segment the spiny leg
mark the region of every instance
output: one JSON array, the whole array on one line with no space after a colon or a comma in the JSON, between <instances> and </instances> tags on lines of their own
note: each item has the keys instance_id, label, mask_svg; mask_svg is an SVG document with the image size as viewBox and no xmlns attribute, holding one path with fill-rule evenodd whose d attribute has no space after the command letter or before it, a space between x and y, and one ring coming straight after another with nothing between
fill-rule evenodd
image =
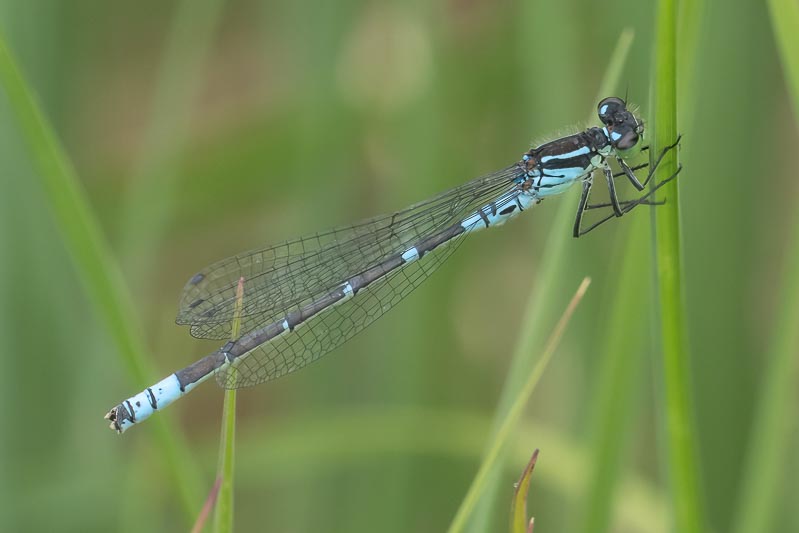
<instances>
[{"instance_id":1,"label":"spiny leg","mask_svg":"<svg viewBox=\"0 0 799 533\"><path fill-rule=\"evenodd\" d=\"M617 156L616 159L623 171L617 175L625 175L634 187L640 191L642 191L651 180L665 155L671 150L675 148L679 145L681 138L681 133L677 138L674 143L663 148L647 174L646 178L642 183L638 180L633 171L644 168L645 164L630 168L623 159ZM649 147L645 147L647 150Z\"/></svg>"},{"instance_id":2,"label":"spiny leg","mask_svg":"<svg viewBox=\"0 0 799 533\"><path fill-rule=\"evenodd\" d=\"M617 161L623 170L612 174L613 178L624 176L627 177L633 186L640 191L644 189L646 185L650 180L666 152L677 146L681 137L679 135L677 141L663 149L652 170L648 174L644 184L640 183L634 172L650 166L648 162L643 163L631 167L622 159L617 157ZM664 205L664 201L633 200L619 201L615 194L615 187L609 184L609 189L611 192L611 203L589 204L584 205L583 211L594 209L609 207L614 207L614 216L621 216L620 209L621 206L636 205ZM643 151L649 150L650 146L646 146L641 149Z\"/></svg>"},{"instance_id":3,"label":"spiny leg","mask_svg":"<svg viewBox=\"0 0 799 533\"><path fill-rule=\"evenodd\" d=\"M665 201L651 201L649 200L641 201L637 199L635 200L627 200L619 201L620 206L626 206L630 204L656 206L665 204ZM612 207L612 203L601 203L597 204L589 204L585 206L585 211L590 210L602 208Z\"/></svg>"},{"instance_id":4,"label":"spiny leg","mask_svg":"<svg viewBox=\"0 0 799 533\"><path fill-rule=\"evenodd\" d=\"M677 138L672 144L667 146L663 148L657 158L644 183L646 186L656 171L665 155L670 151L678 146L681 140L682 135L678 134Z\"/></svg>"},{"instance_id":5,"label":"spiny leg","mask_svg":"<svg viewBox=\"0 0 799 533\"><path fill-rule=\"evenodd\" d=\"M647 193L636 200L630 202L625 205L623 209L623 213L627 213L637 206L643 204L649 200L661 187L675 179L682 169L681 163L673 174L666 178L656 185ZM579 237L588 233L611 219L615 218L615 212L603 218L584 230L575 231L574 237ZM585 212L585 206L583 203L583 198L587 199L585 192L585 186L584 184L583 193L578 211L578 214L581 220L583 210ZM577 224L574 229L577 230Z\"/></svg>"},{"instance_id":6,"label":"spiny leg","mask_svg":"<svg viewBox=\"0 0 799 533\"><path fill-rule=\"evenodd\" d=\"M581 226L582 219L589 197L592 184L592 177L590 176L583 181L583 187L576 214L573 229L573 236L577 238L582 235Z\"/></svg>"},{"instance_id":7,"label":"spiny leg","mask_svg":"<svg viewBox=\"0 0 799 533\"><path fill-rule=\"evenodd\" d=\"M621 171L613 174L614 178L624 176L628 177L628 171L633 172L643 169L649 166L648 162L641 163L632 167L627 166L625 161L622 173ZM641 148L641 152L647 151L651 148L648 145ZM638 181L636 176L636 182Z\"/></svg>"},{"instance_id":8,"label":"spiny leg","mask_svg":"<svg viewBox=\"0 0 799 533\"><path fill-rule=\"evenodd\" d=\"M615 216L619 217L623 214L616 191L616 189L612 171L606 160L604 164L603 172L605 176L609 192L609 195Z\"/></svg>"},{"instance_id":9,"label":"spiny leg","mask_svg":"<svg viewBox=\"0 0 799 533\"><path fill-rule=\"evenodd\" d=\"M631 167L629 167L629 170L633 172L639 170L640 170L649 166L649 165L648 161L647 163L642 163L638 165ZM613 174L614 179L615 178L628 175L623 170L622 172L618 172Z\"/></svg>"},{"instance_id":10,"label":"spiny leg","mask_svg":"<svg viewBox=\"0 0 799 533\"><path fill-rule=\"evenodd\" d=\"M635 171L648 167L649 163L644 163L631 167L620 157L616 157L617 162L623 171L612 174L613 178L625 176L638 191L642 191L649 182L657 169L665 153L677 146L682 136L678 136L677 140L671 145L664 148L643 183L638 180ZM608 184L611 195L611 202L602 204L586 205L585 210L606 207L613 207L615 216L621 216L619 205L626 205L637 201L619 201L615 193L615 186ZM661 205L663 202L647 202L640 203L640 205ZM649 146L644 146L641 151L649 150ZM607 177L607 169L605 173Z\"/></svg>"},{"instance_id":11,"label":"spiny leg","mask_svg":"<svg viewBox=\"0 0 799 533\"><path fill-rule=\"evenodd\" d=\"M633 186L639 191L643 191L645 184L640 183L635 174L632 168L620 157L616 157L617 162L622 169L623 172L621 174L625 175Z\"/></svg>"}]
</instances>

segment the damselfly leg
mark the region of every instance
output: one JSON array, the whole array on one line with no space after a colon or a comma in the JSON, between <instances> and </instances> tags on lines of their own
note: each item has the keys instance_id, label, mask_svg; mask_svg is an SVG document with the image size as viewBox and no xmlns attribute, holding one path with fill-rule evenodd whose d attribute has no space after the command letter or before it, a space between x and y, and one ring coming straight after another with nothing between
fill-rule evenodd
<instances>
[{"instance_id":1,"label":"damselfly leg","mask_svg":"<svg viewBox=\"0 0 799 533\"><path fill-rule=\"evenodd\" d=\"M681 139L681 135L680 133L674 143L663 148L655 161L651 171L648 173L647 177L643 183L639 182L634 172L634 170L645 167L646 164L630 168L622 158L616 156L616 159L623 171L622 174L626 176L631 183L637 190L642 191L648 184L666 153L675 148L679 145ZM648 146L641 150L649 150Z\"/></svg>"},{"instance_id":2,"label":"damselfly leg","mask_svg":"<svg viewBox=\"0 0 799 533\"><path fill-rule=\"evenodd\" d=\"M608 186L610 198L610 203L588 204L593 181L590 177L583 182L583 188L577 211L573 228L573 236L576 238L586 234L595 229L612 218L621 216L639 205L662 205L663 201L654 201L650 200L654 193L666 183L674 179L681 170L681 165L676 172L656 185L653 189L646 194L634 200L619 200L615 189L614 177L626 176L633 186L640 191L644 189L650 182L666 153L678 146L682 136L678 136L675 142L663 148L651 167L644 181L640 182L635 175L635 171L645 168L650 165L645 163L631 167L624 162L621 158L617 158L623 172L613 174L607 164L603 170ZM606 207L612 207L612 213L601 219L587 228L582 229L582 220L584 211Z\"/></svg>"},{"instance_id":3,"label":"damselfly leg","mask_svg":"<svg viewBox=\"0 0 799 533\"><path fill-rule=\"evenodd\" d=\"M632 204L638 205L642 205L657 206L665 204L665 200L656 201L646 200L642 201L640 199L632 200L619 201L620 206L626 206ZM597 204L591 204L585 206L584 210L590 210L603 208L612 207L612 203L601 203ZM616 216L614 212L614 217Z\"/></svg>"},{"instance_id":4,"label":"damselfly leg","mask_svg":"<svg viewBox=\"0 0 799 533\"><path fill-rule=\"evenodd\" d=\"M623 215L623 211L618 198L615 186L615 181L612 170L606 160L602 170L605 177L608 189L609 190L610 204L613 210L615 216L619 217ZM585 181L591 182L590 179Z\"/></svg>"},{"instance_id":5,"label":"damselfly leg","mask_svg":"<svg viewBox=\"0 0 799 533\"><path fill-rule=\"evenodd\" d=\"M661 187L675 179L682 169L682 165L680 164L675 172L671 175L663 180L654 187L646 194L636 200L628 202L622 210L623 214L627 213L637 206L640 205L662 205L663 202L649 202L649 198L653 196ZM605 217L575 235L577 237L584 235L595 229L606 222L616 217L617 216L613 213Z\"/></svg>"},{"instance_id":6,"label":"damselfly leg","mask_svg":"<svg viewBox=\"0 0 799 533\"><path fill-rule=\"evenodd\" d=\"M657 205L663 205L666 201L652 201L648 200L644 201L634 200L624 200L617 203L622 206L634 203L638 205L648 205L652 206ZM613 203L607 203L589 204L584 207L585 210L590 210L602 208L612 207ZM634 172L648 167L650 163L643 163L632 167L628 167L630 171ZM613 177L616 178L627 175L626 171L613 173ZM644 150L648 150L648 146L641 149Z\"/></svg>"},{"instance_id":7,"label":"damselfly leg","mask_svg":"<svg viewBox=\"0 0 799 533\"><path fill-rule=\"evenodd\" d=\"M638 205L663 205L666 201L653 201L647 200L643 201L637 200L620 200L619 205L624 206L635 202ZM607 202L608 203L589 204L584 207L584 210L590 210L602 208L612 207L613 203ZM650 163L646 162L632 167L628 167L630 171L634 172L648 167ZM613 173L613 177L616 178L627 175L625 171ZM649 146L642 148L642 150L647 150Z\"/></svg>"}]
</instances>

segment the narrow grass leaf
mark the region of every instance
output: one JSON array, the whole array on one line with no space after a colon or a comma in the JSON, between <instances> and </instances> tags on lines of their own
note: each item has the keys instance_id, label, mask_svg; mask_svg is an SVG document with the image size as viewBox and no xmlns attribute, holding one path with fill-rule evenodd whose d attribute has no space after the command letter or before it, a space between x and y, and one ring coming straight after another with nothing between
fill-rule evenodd
<instances>
[{"instance_id":1,"label":"narrow grass leaf","mask_svg":"<svg viewBox=\"0 0 799 533\"><path fill-rule=\"evenodd\" d=\"M173 209L178 174L174 162L185 141L196 96L202 86L205 62L214 39L224 4L223 0L182 0L177 8L169 31L155 86L146 129L143 136L141 152L129 184L120 216L122 223L121 241L123 245L122 254L134 289L140 284L151 266L159 240L163 235Z\"/></svg>"},{"instance_id":2,"label":"narrow grass leaf","mask_svg":"<svg viewBox=\"0 0 799 533\"><path fill-rule=\"evenodd\" d=\"M546 243L540 255L541 260L536 281L528 297L505 384L502 391L495 414L492 436L496 435L499 427L517 396L532 363L531 354L536 353L536 346L544 336L550 322L545 317L554 315L562 284L554 282L566 270L565 266L569 262L565 244L570 237L576 202L569 202L569 195L564 195L549 231ZM614 49L599 88L596 101L612 93L617 86L634 37L634 31L628 28L622 31ZM485 501L476 510L473 530L479 531L484 530L489 526L500 483L499 473L502 469L501 461L490 475L485 488ZM589 118L592 122L595 118L593 113Z\"/></svg>"},{"instance_id":3,"label":"narrow grass leaf","mask_svg":"<svg viewBox=\"0 0 799 533\"><path fill-rule=\"evenodd\" d=\"M590 278L584 278L560 319L556 325L549 338L539 360L528 375L490 445L489 449L448 530L451 533L462 532L468 519L484 490L489 474L495 467L510 437L511 432L518 422L530 397L559 344L566 327L577 306L581 300L590 284Z\"/></svg>"},{"instance_id":4,"label":"narrow grass leaf","mask_svg":"<svg viewBox=\"0 0 799 533\"><path fill-rule=\"evenodd\" d=\"M781 496L781 485L786 479L784 466L789 460L791 432L796 426L796 407L794 397L797 385L797 373L799 346L799 275L799 207L793 211L797 217L789 227L793 233L786 245L786 257L781 276L778 305L770 349L765 360L767 364L749 440L748 454L745 460L734 533L753 533L773 530L777 503ZM781 60L796 123L799 127L799 4L794 0L769 0L768 4L774 36Z\"/></svg>"},{"instance_id":5,"label":"narrow grass leaf","mask_svg":"<svg viewBox=\"0 0 799 533\"><path fill-rule=\"evenodd\" d=\"M782 64L783 69L797 122L799 125L799 4L792 0L769 0L768 4L774 36Z\"/></svg>"},{"instance_id":6,"label":"narrow grass leaf","mask_svg":"<svg viewBox=\"0 0 799 533\"><path fill-rule=\"evenodd\" d=\"M221 478L217 477L207 498L191 530L191 533L201 533L205 526L212 510L215 506L218 497L221 484Z\"/></svg>"},{"instance_id":7,"label":"narrow grass leaf","mask_svg":"<svg viewBox=\"0 0 799 533\"><path fill-rule=\"evenodd\" d=\"M238 464L237 487L243 492L266 490L265 485L279 489L287 483L297 484L298 479L335 478L343 472L350 472L365 460L380 464L393 458L410 456L445 459L449 461L479 461L484 452L485 436L492 418L470 410L363 405L359 407L348 406L321 411L315 410L310 414L293 413L289 416L278 416L271 420L268 428L252 426L240 437L236 455ZM507 453L509 463L518 464L530 461L530 443L543 450L548 464L559 465L555 468L535 471L538 482L571 509L579 504L578 496L583 490L586 466L590 458L582 442L545 421L533 418L516 429ZM649 475L630 470L625 472L619 485L619 499L626 503L613 509L618 530L666 533L666 495ZM207 458L219 453L216 447L209 447L202 456Z\"/></svg>"},{"instance_id":8,"label":"narrow grass leaf","mask_svg":"<svg viewBox=\"0 0 799 533\"><path fill-rule=\"evenodd\" d=\"M658 315L660 348L662 361L663 399L661 436L666 440L667 468L672 499L674 528L678 531L688 533L704 531L704 515L700 487L696 437L694 420L684 308L680 229L680 205L677 179L663 187L663 194L668 200L666 204L654 210L656 241L655 247L658 294ZM654 112L650 113L655 125L655 135L650 152L651 163L660 152L661 148L670 145L677 138L676 101L676 31L677 5L675 0L659 0L657 8L654 74ZM659 166L656 178L665 179L678 171L677 150L670 150Z\"/></svg>"},{"instance_id":9,"label":"narrow grass leaf","mask_svg":"<svg viewBox=\"0 0 799 533\"><path fill-rule=\"evenodd\" d=\"M607 322L603 329L605 336L598 358L600 362L591 420L589 475L587 477L588 489L579 530L594 533L602 533L608 529L628 438L630 434L629 429L636 407L636 396L639 390L638 383L643 365L643 354L641 348L645 344L641 327L633 326L647 311L647 276L642 275L642 253L647 250L648 224L631 224L629 231L623 233L624 251L614 256L621 258L618 279L625 281L615 287Z\"/></svg>"},{"instance_id":10,"label":"narrow grass leaf","mask_svg":"<svg viewBox=\"0 0 799 533\"><path fill-rule=\"evenodd\" d=\"M145 386L154 373L145 365L141 355L145 350L130 297L117 264L113 258L99 225L89 206L72 166L16 64L8 48L4 37L0 34L0 78L38 173L49 208L75 265L76 271L98 315L104 322L133 382L138 386ZM188 518L196 517L199 498L197 472L191 463L191 453L182 443L182 439L166 426L166 420L161 414L154 423L159 446L164 452L166 464L172 475Z\"/></svg>"},{"instance_id":11,"label":"narrow grass leaf","mask_svg":"<svg viewBox=\"0 0 799 533\"><path fill-rule=\"evenodd\" d=\"M510 529L511 533L531 533L533 528L534 519L531 517L528 522L527 513L527 500L531 478L537 459L539 452L536 448L529 462L523 471L521 477L515 487L514 496L512 500L511 512Z\"/></svg>"},{"instance_id":12,"label":"narrow grass leaf","mask_svg":"<svg viewBox=\"0 0 799 533\"><path fill-rule=\"evenodd\" d=\"M214 532L219 533L230 533L233 529L233 500L235 461L235 423L236 389L227 389L225 393L222 422L222 429L217 479L220 484L220 493L216 507ZM243 307L244 283L243 276L239 281L237 286L231 339L235 340L239 338L241 315Z\"/></svg>"}]
</instances>

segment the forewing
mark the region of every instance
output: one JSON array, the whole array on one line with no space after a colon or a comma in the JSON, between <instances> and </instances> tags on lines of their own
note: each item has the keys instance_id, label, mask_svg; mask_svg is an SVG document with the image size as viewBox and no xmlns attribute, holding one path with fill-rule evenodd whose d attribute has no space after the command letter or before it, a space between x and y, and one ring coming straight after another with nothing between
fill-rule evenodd
<instances>
[{"instance_id":1,"label":"forewing","mask_svg":"<svg viewBox=\"0 0 799 533\"><path fill-rule=\"evenodd\" d=\"M223 339L230 336L230 324L236 311L236 287L240 278L244 278L247 289L240 314L241 331L246 332L268 321L269 317L306 301L351 277L383 261L385 257L405 251L426 236L463 218L514 187L513 181L522 171L514 165L501 171L479 178L394 214L376 217L350 226L306 236L263 249L248 252L214 263L194 276L185 286L181 297L177 323L191 325L191 334L197 337Z\"/></svg>"},{"instance_id":2,"label":"forewing","mask_svg":"<svg viewBox=\"0 0 799 533\"><path fill-rule=\"evenodd\" d=\"M219 386L230 389L254 385L277 378L300 369L315 361L353 337L394 306L420 284L447 259L462 242L467 233L462 233L424 255L421 259L404 265L372 283L350 298L329 308L299 325L292 331L288 331L237 358L233 365L218 370L216 376ZM277 320L286 313L282 312L269 320ZM309 302L301 302L296 309Z\"/></svg>"}]
</instances>

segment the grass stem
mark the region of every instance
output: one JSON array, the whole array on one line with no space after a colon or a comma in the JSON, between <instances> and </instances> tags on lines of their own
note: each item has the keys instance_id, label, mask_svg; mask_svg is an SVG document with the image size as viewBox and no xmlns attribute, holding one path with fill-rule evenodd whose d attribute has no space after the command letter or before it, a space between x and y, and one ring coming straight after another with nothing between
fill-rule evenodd
<instances>
[{"instance_id":1,"label":"grass stem","mask_svg":"<svg viewBox=\"0 0 799 533\"><path fill-rule=\"evenodd\" d=\"M145 363L141 355L146 351L128 290L123 280L119 266L112 255L101 228L86 198L74 169L65 154L51 126L43 114L29 86L16 64L6 43L4 36L0 35L0 83L5 90L36 169L52 216L61 233L83 287L100 319L104 322L134 385L142 387L147 386L155 373ZM165 464L171 474L187 517L192 520L197 514L200 499L198 471L192 463L191 452L162 414L152 420L159 448L163 451Z\"/></svg>"},{"instance_id":2,"label":"grass stem","mask_svg":"<svg viewBox=\"0 0 799 533\"><path fill-rule=\"evenodd\" d=\"M568 261L566 244L574 217L574 204L563 198L552 225L543 252L536 284L530 292L511 360L511 364L495 414L495 424L491 434L495 436L499 426L506 415L532 365L531 354L535 353L535 348L544 336L549 323L544 317L553 315L561 285L552 281L562 274ZM599 88L596 101L612 93L616 88L634 38L634 32L628 28L622 31L612 53ZM469 531L481 531L489 527L499 485L499 475L502 465L500 461L489 476L485 487L483 499L475 513L474 525ZM592 110L591 121L596 120Z\"/></svg>"},{"instance_id":3,"label":"grass stem","mask_svg":"<svg viewBox=\"0 0 799 533\"><path fill-rule=\"evenodd\" d=\"M658 316L663 388L662 436L666 441L667 466L673 510L674 529L686 533L704 531L704 516L700 488L698 456L692 408L692 397L684 304L680 228L680 206L678 180L674 180L663 188L663 195L668 199L667 204L654 209L656 242L655 247L658 296ZM650 152L651 162L659 153L661 148L670 144L677 138L676 51L676 32L677 4L675 0L659 0L657 7L654 84L654 111L651 115L655 125L655 135ZM655 178L663 179L675 173L678 167L677 150L672 150L663 158Z\"/></svg>"},{"instance_id":4,"label":"grass stem","mask_svg":"<svg viewBox=\"0 0 799 533\"><path fill-rule=\"evenodd\" d=\"M222 432L221 436L217 478L220 483L220 492L217 500L214 527L215 533L230 533L233 529L233 501L235 454L235 427L236 389L227 389L225 392L222 423ZM244 278L240 278L237 287L231 339L236 340L240 333L240 322L243 305L244 283Z\"/></svg>"},{"instance_id":5,"label":"grass stem","mask_svg":"<svg viewBox=\"0 0 799 533\"><path fill-rule=\"evenodd\" d=\"M753 533L772 530L775 508L781 493L781 481L785 480L784 466L789 457L791 433L796 428L794 395L796 389L799 346L799 276L799 217L789 226L793 233L786 246L787 256L783 266L779 294L779 301L770 349L765 360L767 365L750 435L749 451L743 466L743 474L734 533ZM795 125L799 126L799 4L792 0L769 0L768 4L772 26L794 112ZM799 215L799 209L794 209L794 214Z\"/></svg>"},{"instance_id":6,"label":"grass stem","mask_svg":"<svg viewBox=\"0 0 799 533\"><path fill-rule=\"evenodd\" d=\"M458 533L462 531L483 490L489 474L493 469L508 441L512 430L518 422L530 397L559 344L566 327L574 311L584 295L590 283L590 278L584 278L560 319L552 332L539 360L527 377L507 414L503 420L476 475L449 528L449 533Z\"/></svg>"}]
</instances>

